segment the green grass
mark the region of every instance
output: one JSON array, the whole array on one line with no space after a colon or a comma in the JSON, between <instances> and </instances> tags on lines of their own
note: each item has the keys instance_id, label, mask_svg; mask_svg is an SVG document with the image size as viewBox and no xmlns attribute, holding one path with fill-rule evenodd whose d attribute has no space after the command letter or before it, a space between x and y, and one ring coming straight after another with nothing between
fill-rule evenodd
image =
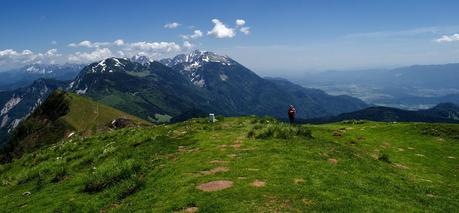
<instances>
[{"instance_id":1,"label":"green grass","mask_svg":"<svg viewBox=\"0 0 459 213\"><path fill-rule=\"evenodd\" d=\"M106 129L108 124L115 118L126 118L131 120L137 123L145 125L150 125L149 123L143 120L108 106L94 101L88 98L76 95L71 93L67 93L67 98L69 99L70 107L69 113L59 119L68 124L80 132L93 132L93 130ZM83 117L86 119L81 119Z\"/></svg>"},{"instance_id":2,"label":"green grass","mask_svg":"<svg viewBox=\"0 0 459 213\"><path fill-rule=\"evenodd\" d=\"M118 130L89 137L72 138L27 154L11 163L0 165L0 205L4 212L97 212L101 210L113 212L145 211L150 212L169 212L180 211L188 207L197 207L200 212L303 212L314 211L349 212L456 212L459 208L459 142L454 133L459 131L459 125L444 124L356 122L348 122L320 125L302 125L292 126L277 123L272 119L249 117L219 119L218 123L210 124L204 119L195 119L178 124ZM197 185L216 180L233 180L233 187L221 191L203 192L197 189ZM203 172L218 167L226 167L229 171L212 174ZM260 188L252 187L251 183L256 180L264 181L266 185ZM22 193L31 192L29 196Z\"/></svg>"}]
</instances>

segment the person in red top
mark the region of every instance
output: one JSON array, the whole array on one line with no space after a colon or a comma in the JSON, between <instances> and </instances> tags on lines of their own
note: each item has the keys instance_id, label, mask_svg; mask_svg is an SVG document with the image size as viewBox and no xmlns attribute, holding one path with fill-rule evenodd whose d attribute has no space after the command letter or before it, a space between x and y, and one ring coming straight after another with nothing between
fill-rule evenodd
<instances>
[{"instance_id":1,"label":"person in red top","mask_svg":"<svg viewBox=\"0 0 459 213\"><path fill-rule=\"evenodd\" d=\"M288 110L288 115L290 123L290 124L294 124L295 122L296 109L294 109L296 108L292 105L291 104Z\"/></svg>"}]
</instances>

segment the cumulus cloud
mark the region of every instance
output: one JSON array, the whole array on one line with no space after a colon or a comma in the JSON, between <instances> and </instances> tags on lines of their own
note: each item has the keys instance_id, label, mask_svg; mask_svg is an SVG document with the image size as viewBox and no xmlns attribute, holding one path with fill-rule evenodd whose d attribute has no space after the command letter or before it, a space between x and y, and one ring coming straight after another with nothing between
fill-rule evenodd
<instances>
[{"instance_id":1,"label":"cumulus cloud","mask_svg":"<svg viewBox=\"0 0 459 213\"><path fill-rule=\"evenodd\" d=\"M238 30L240 30L240 32L244 33L246 35L250 34L250 27L242 27Z\"/></svg>"},{"instance_id":2,"label":"cumulus cloud","mask_svg":"<svg viewBox=\"0 0 459 213\"><path fill-rule=\"evenodd\" d=\"M174 42L146 42L142 41L144 42L137 42L129 44L129 46L135 49L151 51L156 51L167 52L178 51L180 50L180 46Z\"/></svg>"},{"instance_id":3,"label":"cumulus cloud","mask_svg":"<svg viewBox=\"0 0 459 213\"><path fill-rule=\"evenodd\" d=\"M176 22L172 22L171 23L167 23L163 26L165 27L163 28L172 29L179 27L181 24Z\"/></svg>"},{"instance_id":4,"label":"cumulus cloud","mask_svg":"<svg viewBox=\"0 0 459 213\"><path fill-rule=\"evenodd\" d=\"M95 50L90 52L77 52L69 55L68 57L68 61L75 63L85 63L92 62L104 59L113 56L111 50L107 48L99 48Z\"/></svg>"},{"instance_id":5,"label":"cumulus cloud","mask_svg":"<svg viewBox=\"0 0 459 213\"><path fill-rule=\"evenodd\" d=\"M435 41L439 43L443 43L452 42L459 41L459 34L455 34L451 35L444 35L441 37L435 40Z\"/></svg>"},{"instance_id":6,"label":"cumulus cloud","mask_svg":"<svg viewBox=\"0 0 459 213\"><path fill-rule=\"evenodd\" d=\"M214 23L214 27L207 33L208 35L213 36L217 38L233 38L236 34L236 33L235 29L228 27L222 22L221 21L217 19L213 19L212 22Z\"/></svg>"},{"instance_id":7,"label":"cumulus cloud","mask_svg":"<svg viewBox=\"0 0 459 213\"><path fill-rule=\"evenodd\" d=\"M119 46L121 46L125 44L124 40L120 39L118 39L114 41L114 45Z\"/></svg>"},{"instance_id":8,"label":"cumulus cloud","mask_svg":"<svg viewBox=\"0 0 459 213\"><path fill-rule=\"evenodd\" d=\"M239 27L243 27L241 26L245 25L246 21L245 23L245 20L241 19L237 19L236 21L236 25Z\"/></svg>"},{"instance_id":9,"label":"cumulus cloud","mask_svg":"<svg viewBox=\"0 0 459 213\"><path fill-rule=\"evenodd\" d=\"M189 49L190 49L194 47L194 45L190 43L191 42L185 40L183 43L183 47Z\"/></svg>"},{"instance_id":10,"label":"cumulus cloud","mask_svg":"<svg viewBox=\"0 0 459 213\"><path fill-rule=\"evenodd\" d=\"M202 31L198 30L194 30L193 33L194 34L188 35L181 35L182 38L186 40L192 39L196 39L202 37L203 35Z\"/></svg>"},{"instance_id":11,"label":"cumulus cloud","mask_svg":"<svg viewBox=\"0 0 459 213\"><path fill-rule=\"evenodd\" d=\"M107 46L111 44L110 42L92 42L88 40L84 40L78 43L71 43L67 46L72 47L81 47L94 48L98 48L102 46Z\"/></svg>"},{"instance_id":12,"label":"cumulus cloud","mask_svg":"<svg viewBox=\"0 0 459 213\"><path fill-rule=\"evenodd\" d=\"M57 49L51 49L43 53L35 53L30 50L17 51L12 49L7 49L0 51L0 65L5 69L24 65L34 63L55 63L56 59L63 55L58 53Z\"/></svg>"},{"instance_id":13,"label":"cumulus cloud","mask_svg":"<svg viewBox=\"0 0 459 213\"><path fill-rule=\"evenodd\" d=\"M132 42L133 43L126 42L122 39L118 39L111 42L93 42L88 40L84 40L80 42L76 43L72 43L67 46L74 47L80 47L95 48L95 51L83 52L76 52L68 55L67 60L74 62L92 62L104 57L131 57L134 55L143 55L151 57L156 57L166 53L172 53L181 51L181 46L173 42L146 42L148 41ZM203 35L201 31L195 31L194 34L189 36L191 38L196 38Z\"/></svg>"}]
</instances>

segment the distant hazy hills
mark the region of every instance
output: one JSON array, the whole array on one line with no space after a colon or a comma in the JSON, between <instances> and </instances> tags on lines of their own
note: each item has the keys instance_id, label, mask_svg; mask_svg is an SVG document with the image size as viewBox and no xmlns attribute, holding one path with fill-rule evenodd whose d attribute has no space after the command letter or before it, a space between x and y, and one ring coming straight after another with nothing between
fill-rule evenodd
<instances>
[{"instance_id":1,"label":"distant hazy hills","mask_svg":"<svg viewBox=\"0 0 459 213\"><path fill-rule=\"evenodd\" d=\"M459 77L459 64L446 64L442 65L418 65L387 70L338 71L332 71L319 73L307 74L301 77L292 78L295 82L312 87L322 89L332 94L345 94L360 98L369 103L381 105L411 109L427 108L443 102L450 102L459 104L459 84L457 80Z\"/></svg>"},{"instance_id":2,"label":"distant hazy hills","mask_svg":"<svg viewBox=\"0 0 459 213\"><path fill-rule=\"evenodd\" d=\"M451 103L443 103L429 109L413 111L394 108L388 107L371 107L353 112L340 114L341 115L335 116L308 120L304 122L321 123L325 123L342 121L347 120L366 120L388 122L431 122L454 123L459 123L459 106Z\"/></svg>"}]
</instances>

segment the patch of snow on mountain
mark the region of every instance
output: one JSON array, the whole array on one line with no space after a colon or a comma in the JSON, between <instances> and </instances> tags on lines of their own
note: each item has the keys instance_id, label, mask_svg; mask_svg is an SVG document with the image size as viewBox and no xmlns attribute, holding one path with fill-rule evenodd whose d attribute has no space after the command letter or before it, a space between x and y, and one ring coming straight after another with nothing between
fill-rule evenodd
<instances>
[{"instance_id":1,"label":"patch of snow on mountain","mask_svg":"<svg viewBox=\"0 0 459 213\"><path fill-rule=\"evenodd\" d=\"M201 80L195 81L194 80L193 84L199 87L204 87L205 85L205 80L203 79L199 79Z\"/></svg>"},{"instance_id":2,"label":"patch of snow on mountain","mask_svg":"<svg viewBox=\"0 0 459 213\"><path fill-rule=\"evenodd\" d=\"M148 65L151 61L148 57L141 55L133 55L135 56L131 57L130 61L136 62L142 64L143 66ZM166 63L168 62L163 61Z\"/></svg>"},{"instance_id":3,"label":"patch of snow on mountain","mask_svg":"<svg viewBox=\"0 0 459 213\"><path fill-rule=\"evenodd\" d=\"M3 128L7 126L8 124L9 119L8 115L4 115L6 116L3 116L2 121L0 127L1 128Z\"/></svg>"},{"instance_id":4,"label":"patch of snow on mountain","mask_svg":"<svg viewBox=\"0 0 459 213\"><path fill-rule=\"evenodd\" d=\"M85 94L87 92L88 88L86 86L84 90L79 89L81 90L77 90L75 91L76 93L82 95L80 94Z\"/></svg>"},{"instance_id":5,"label":"patch of snow on mountain","mask_svg":"<svg viewBox=\"0 0 459 213\"><path fill-rule=\"evenodd\" d=\"M0 113L0 116L5 115L7 113L13 108L20 102L21 102L22 98L20 97L15 97L13 94L13 97L5 104Z\"/></svg>"},{"instance_id":6,"label":"patch of snow on mountain","mask_svg":"<svg viewBox=\"0 0 459 213\"><path fill-rule=\"evenodd\" d=\"M14 119L10 124L8 128L8 133L9 133L17 127L22 120L22 118L20 119Z\"/></svg>"}]
</instances>

